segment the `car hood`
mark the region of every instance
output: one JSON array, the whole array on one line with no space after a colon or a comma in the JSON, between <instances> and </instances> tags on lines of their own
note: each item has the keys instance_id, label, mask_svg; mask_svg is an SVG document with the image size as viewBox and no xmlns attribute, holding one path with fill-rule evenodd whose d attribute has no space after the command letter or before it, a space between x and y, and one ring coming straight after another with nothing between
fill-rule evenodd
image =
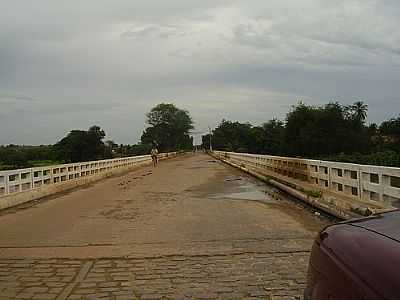
<instances>
[{"instance_id":1,"label":"car hood","mask_svg":"<svg viewBox=\"0 0 400 300\"><path fill-rule=\"evenodd\" d=\"M400 269L400 237L399 233L400 227L399 221L400 215L397 213L388 213L368 218L341 223L327 227L320 235L321 248L339 264L349 271L354 276L354 280L359 281L361 286L365 285L379 295L384 299L394 299L398 300L400 281L399 271Z\"/></svg>"},{"instance_id":2,"label":"car hood","mask_svg":"<svg viewBox=\"0 0 400 300\"><path fill-rule=\"evenodd\" d=\"M348 224L352 224L354 226L360 227L376 233L382 235L400 242L400 210L394 211L378 215L372 216L368 218L348 222Z\"/></svg>"}]
</instances>

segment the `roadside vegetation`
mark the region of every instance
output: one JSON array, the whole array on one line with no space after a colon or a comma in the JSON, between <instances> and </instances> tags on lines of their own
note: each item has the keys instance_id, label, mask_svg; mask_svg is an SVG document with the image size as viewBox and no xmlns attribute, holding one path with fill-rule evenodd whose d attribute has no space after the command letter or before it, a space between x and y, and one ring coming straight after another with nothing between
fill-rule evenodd
<instances>
[{"instance_id":1,"label":"roadside vegetation","mask_svg":"<svg viewBox=\"0 0 400 300\"><path fill-rule=\"evenodd\" d=\"M350 105L343 105L337 102L327 104L323 106L312 106L301 103L296 105L288 112L284 121L276 119L270 120L260 126L255 126L249 123L242 123L235 121L222 120L218 127L212 131L212 145L214 149L228 151L297 157L336 161L365 164L400 167L400 117L385 121L378 125L374 123L366 124L368 106L360 101ZM202 139L204 147L209 148L210 135L204 135Z\"/></svg>"},{"instance_id":2,"label":"roadside vegetation","mask_svg":"<svg viewBox=\"0 0 400 300\"><path fill-rule=\"evenodd\" d=\"M118 144L111 140L105 140L106 136L105 132L101 127L96 125L92 126L87 130L72 130L63 138L53 145L42 145L38 146L22 145L8 145L0 146L0 170L35 167L57 164L123 157L149 154L153 141L157 143L159 150L163 152L190 149L193 147L193 140L188 133L193 127L193 122L189 114L186 110L179 109L172 104L161 103L153 108L147 115L147 123L149 127L145 129L138 144L131 145L127 144Z\"/></svg>"}]
</instances>

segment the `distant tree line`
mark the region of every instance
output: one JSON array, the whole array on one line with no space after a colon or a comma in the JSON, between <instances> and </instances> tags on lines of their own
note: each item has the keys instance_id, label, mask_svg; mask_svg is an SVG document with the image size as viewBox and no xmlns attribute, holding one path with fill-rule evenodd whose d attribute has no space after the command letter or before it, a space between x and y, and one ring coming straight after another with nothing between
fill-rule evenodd
<instances>
[{"instance_id":1,"label":"distant tree line","mask_svg":"<svg viewBox=\"0 0 400 300\"><path fill-rule=\"evenodd\" d=\"M88 131L80 130L72 130L67 135L54 145L29 146L23 145L14 145L0 146L0 170L9 169L33 167L42 166L51 164L76 162L85 161L108 158L112 158L114 153L113 149L109 147L109 143L104 143L105 132L98 126L91 126Z\"/></svg>"},{"instance_id":2,"label":"distant tree line","mask_svg":"<svg viewBox=\"0 0 400 300\"><path fill-rule=\"evenodd\" d=\"M212 143L214 149L238 152L242 152L321 159L366 164L373 164L391 166L400 166L400 117L382 122L379 126L375 124L366 125L367 105L360 101L350 105L343 105L337 102L327 104L323 106L312 106L301 103L296 105L288 112L284 121L273 119L260 126L254 126L249 123L243 123L223 120L212 133ZM209 148L209 135L204 135L202 139L204 147Z\"/></svg>"},{"instance_id":3,"label":"distant tree line","mask_svg":"<svg viewBox=\"0 0 400 300\"><path fill-rule=\"evenodd\" d=\"M34 166L36 162L38 166L42 164L45 164L56 161L54 150L52 145L28 146L24 146L11 144L6 146L0 146L0 170L9 169L28 167Z\"/></svg>"},{"instance_id":4,"label":"distant tree line","mask_svg":"<svg viewBox=\"0 0 400 300\"><path fill-rule=\"evenodd\" d=\"M106 135L105 131L96 125L92 126L87 130L72 130L67 135L54 145L29 146L23 145L12 145L0 146L0 170L31 167L62 163L68 163L121 157L141 155L149 154L152 147L156 145L160 151L171 151L189 149L193 148L193 140L188 131L193 128L193 122L188 112L184 110L179 109L172 104L161 103L152 109L147 115L147 122L150 126L143 132L140 144L130 145L117 144L111 140L104 141Z\"/></svg>"}]
</instances>

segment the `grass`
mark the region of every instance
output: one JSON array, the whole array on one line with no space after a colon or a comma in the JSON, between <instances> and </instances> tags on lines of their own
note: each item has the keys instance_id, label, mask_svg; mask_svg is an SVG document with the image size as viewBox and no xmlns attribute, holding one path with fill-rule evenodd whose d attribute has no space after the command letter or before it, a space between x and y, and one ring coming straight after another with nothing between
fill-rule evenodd
<instances>
[{"instance_id":1,"label":"grass","mask_svg":"<svg viewBox=\"0 0 400 300\"><path fill-rule=\"evenodd\" d=\"M28 161L28 165L32 167L40 167L44 166L53 165L61 164L64 162L52 160L35 160L33 161Z\"/></svg>"},{"instance_id":2,"label":"grass","mask_svg":"<svg viewBox=\"0 0 400 300\"><path fill-rule=\"evenodd\" d=\"M9 170L14 169L12 165L8 165L0 164L0 171L7 170Z\"/></svg>"},{"instance_id":3,"label":"grass","mask_svg":"<svg viewBox=\"0 0 400 300\"><path fill-rule=\"evenodd\" d=\"M372 210L368 208L352 207L351 206L350 211L351 211L357 214L364 216L369 216L373 214L373 211Z\"/></svg>"},{"instance_id":4,"label":"grass","mask_svg":"<svg viewBox=\"0 0 400 300\"><path fill-rule=\"evenodd\" d=\"M312 190L305 190L305 193L310 196L316 198L321 198L322 196L322 191Z\"/></svg>"},{"instance_id":5,"label":"grass","mask_svg":"<svg viewBox=\"0 0 400 300\"><path fill-rule=\"evenodd\" d=\"M35 167L41 167L45 166L61 164L63 163L62 161L48 160L32 160L34 161L29 161L25 164L20 166L12 165L8 165L0 163L0 171L17 169L21 169Z\"/></svg>"}]
</instances>

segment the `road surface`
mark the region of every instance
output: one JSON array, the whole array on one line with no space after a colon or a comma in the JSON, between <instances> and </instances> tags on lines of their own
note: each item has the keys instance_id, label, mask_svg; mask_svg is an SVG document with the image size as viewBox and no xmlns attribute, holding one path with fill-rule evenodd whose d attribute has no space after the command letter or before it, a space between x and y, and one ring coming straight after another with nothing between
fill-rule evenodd
<instances>
[{"instance_id":1,"label":"road surface","mask_svg":"<svg viewBox=\"0 0 400 300\"><path fill-rule=\"evenodd\" d=\"M274 189L204 154L187 154L180 157L161 162L157 168L147 167L60 195L45 199L33 205L9 211L0 215L0 299L206 299L301 299L305 281L309 252L316 233L329 222L289 201L272 199L268 194Z\"/></svg>"}]
</instances>

